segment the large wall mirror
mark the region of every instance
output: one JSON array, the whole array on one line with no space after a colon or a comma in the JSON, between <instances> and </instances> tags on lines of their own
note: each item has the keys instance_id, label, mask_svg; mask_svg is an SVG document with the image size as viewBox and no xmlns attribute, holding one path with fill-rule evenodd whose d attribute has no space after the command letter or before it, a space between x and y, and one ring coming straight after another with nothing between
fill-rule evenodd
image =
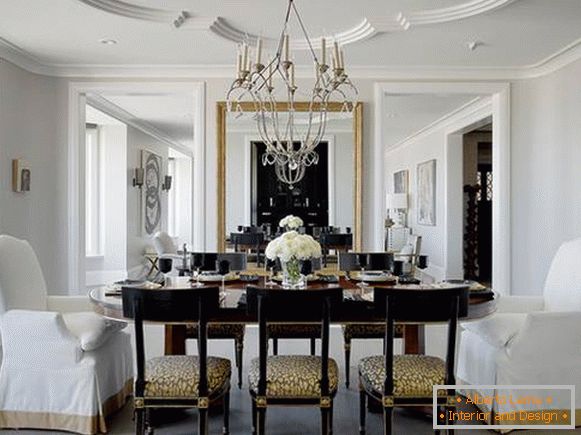
<instances>
[{"instance_id":1,"label":"large wall mirror","mask_svg":"<svg viewBox=\"0 0 581 435\"><path fill-rule=\"evenodd\" d=\"M318 163L307 168L303 179L292 187L278 180L273 166L261 164L265 146L257 131L254 107L251 103L242 105L243 113L229 113L225 102L217 102L218 181L218 249L224 251L232 249L231 234L250 229L259 228L269 236L275 233L281 218L289 214L301 217L306 225L302 230L317 237L322 228L342 233L352 233L353 250L361 249L362 167L362 103L357 103L352 112L344 113L340 103L330 105L326 130L322 141L317 147ZM296 119L307 118L308 103L295 103ZM279 103L278 111L286 110L286 103Z\"/></svg>"}]
</instances>

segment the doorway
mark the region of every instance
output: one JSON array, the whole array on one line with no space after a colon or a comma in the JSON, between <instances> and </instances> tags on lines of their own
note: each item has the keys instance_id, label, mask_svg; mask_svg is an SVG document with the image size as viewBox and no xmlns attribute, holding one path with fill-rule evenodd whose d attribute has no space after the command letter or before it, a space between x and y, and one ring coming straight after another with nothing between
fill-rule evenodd
<instances>
[{"instance_id":1,"label":"doorway","mask_svg":"<svg viewBox=\"0 0 581 435\"><path fill-rule=\"evenodd\" d=\"M463 134L463 190L464 194L463 235L463 253L464 275L465 279L477 280L486 285L490 285L492 280L492 248L493 240L492 231L494 182L493 165L492 122Z\"/></svg>"}]
</instances>

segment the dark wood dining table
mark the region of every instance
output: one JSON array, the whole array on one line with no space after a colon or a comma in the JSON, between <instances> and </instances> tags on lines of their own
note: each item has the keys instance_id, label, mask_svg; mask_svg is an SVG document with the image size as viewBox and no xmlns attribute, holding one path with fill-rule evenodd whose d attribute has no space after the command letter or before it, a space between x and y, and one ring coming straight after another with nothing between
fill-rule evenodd
<instances>
[{"instance_id":1,"label":"dark wood dining table","mask_svg":"<svg viewBox=\"0 0 581 435\"><path fill-rule=\"evenodd\" d=\"M340 306L334 308L331 321L336 324L361 323L382 323L382 319L376 317L374 308L368 294L373 288L394 286L396 282L383 282L371 283L367 286L359 286L360 282L341 276L337 282L313 281L306 288L298 291L306 291L338 286L343 289L344 299ZM220 307L209 321L219 323L239 323L252 324L257 322L256 318L247 313L245 303L245 290L248 285L276 289L279 285L269 286L265 277L259 277L253 281L245 281L238 279L226 281L222 293ZM101 287L90 290L89 296L96 312L111 319L124 320L121 297L108 287ZM468 312L461 320L465 321L485 318L496 311L496 296L491 290L470 292ZM185 354L187 323L165 324L165 355L176 355ZM405 323L400 336L404 341L404 353L409 354L423 354L425 350L424 324ZM196 288L190 277L170 277L164 287L174 289L187 289ZM204 284L210 286L222 286L219 282ZM431 307L418 307L418 310L429 310Z\"/></svg>"}]
</instances>

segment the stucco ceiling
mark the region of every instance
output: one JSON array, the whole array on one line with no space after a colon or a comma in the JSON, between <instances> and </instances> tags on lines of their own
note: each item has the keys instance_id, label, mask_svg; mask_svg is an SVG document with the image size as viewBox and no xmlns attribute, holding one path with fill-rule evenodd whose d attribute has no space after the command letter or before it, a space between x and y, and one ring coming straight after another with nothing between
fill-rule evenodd
<instances>
[{"instance_id":1,"label":"stucco ceiling","mask_svg":"<svg viewBox=\"0 0 581 435\"><path fill-rule=\"evenodd\" d=\"M237 40L260 35L272 46L280 30L286 6L285 0L255 0L251 2L203 0L124 0L3 0L0 16L0 44L44 64L55 65L232 65ZM312 36L336 36L345 44L346 60L352 66L429 67L461 67L472 68L517 67L537 64L577 41L581 36L581 2L577 0L370 0L359 2L348 0L295 1ZM308 65L307 51L301 49L300 33L293 21L290 35L297 40L296 61ZM118 43L110 45L99 43L103 39L114 39ZM466 44L472 41L478 43L475 50L470 50Z\"/></svg>"}]
</instances>

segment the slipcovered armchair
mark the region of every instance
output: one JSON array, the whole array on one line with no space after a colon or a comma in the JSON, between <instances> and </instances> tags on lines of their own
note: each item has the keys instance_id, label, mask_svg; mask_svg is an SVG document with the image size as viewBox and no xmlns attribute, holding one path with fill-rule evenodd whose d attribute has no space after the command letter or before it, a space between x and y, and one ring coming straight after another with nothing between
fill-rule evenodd
<instances>
[{"instance_id":1,"label":"slipcovered armchair","mask_svg":"<svg viewBox=\"0 0 581 435\"><path fill-rule=\"evenodd\" d=\"M463 324L458 359L458 379L469 385L576 385L575 402L581 404L581 238L564 243L558 250L553 260L545 283L543 296L508 296L499 298L497 313L487 319ZM500 405L495 402L492 408L493 414L515 410L515 405ZM554 403L549 409L567 408L570 403ZM581 410L577 404L576 422L581 425ZM518 410L534 409L534 405L519 405ZM480 394L492 394L488 389ZM544 394L528 390L529 394ZM503 420L502 424L511 424Z\"/></svg>"},{"instance_id":2,"label":"slipcovered armchair","mask_svg":"<svg viewBox=\"0 0 581 435\"><path fill-rule=\"evenodd\" d=\"M122 330L126 323L105 320L93 312L75 312L63 313L46 310L49 305L58 305L67 310L68 298L47 297L45 281L37 257L28 242L0 234L0 335L2 346L0 366L0 428L26 428L60 430L90 434L107 431L105 418L124 404L132 390L133 360L130 336Z\"/></svg>"}]
</instances>

